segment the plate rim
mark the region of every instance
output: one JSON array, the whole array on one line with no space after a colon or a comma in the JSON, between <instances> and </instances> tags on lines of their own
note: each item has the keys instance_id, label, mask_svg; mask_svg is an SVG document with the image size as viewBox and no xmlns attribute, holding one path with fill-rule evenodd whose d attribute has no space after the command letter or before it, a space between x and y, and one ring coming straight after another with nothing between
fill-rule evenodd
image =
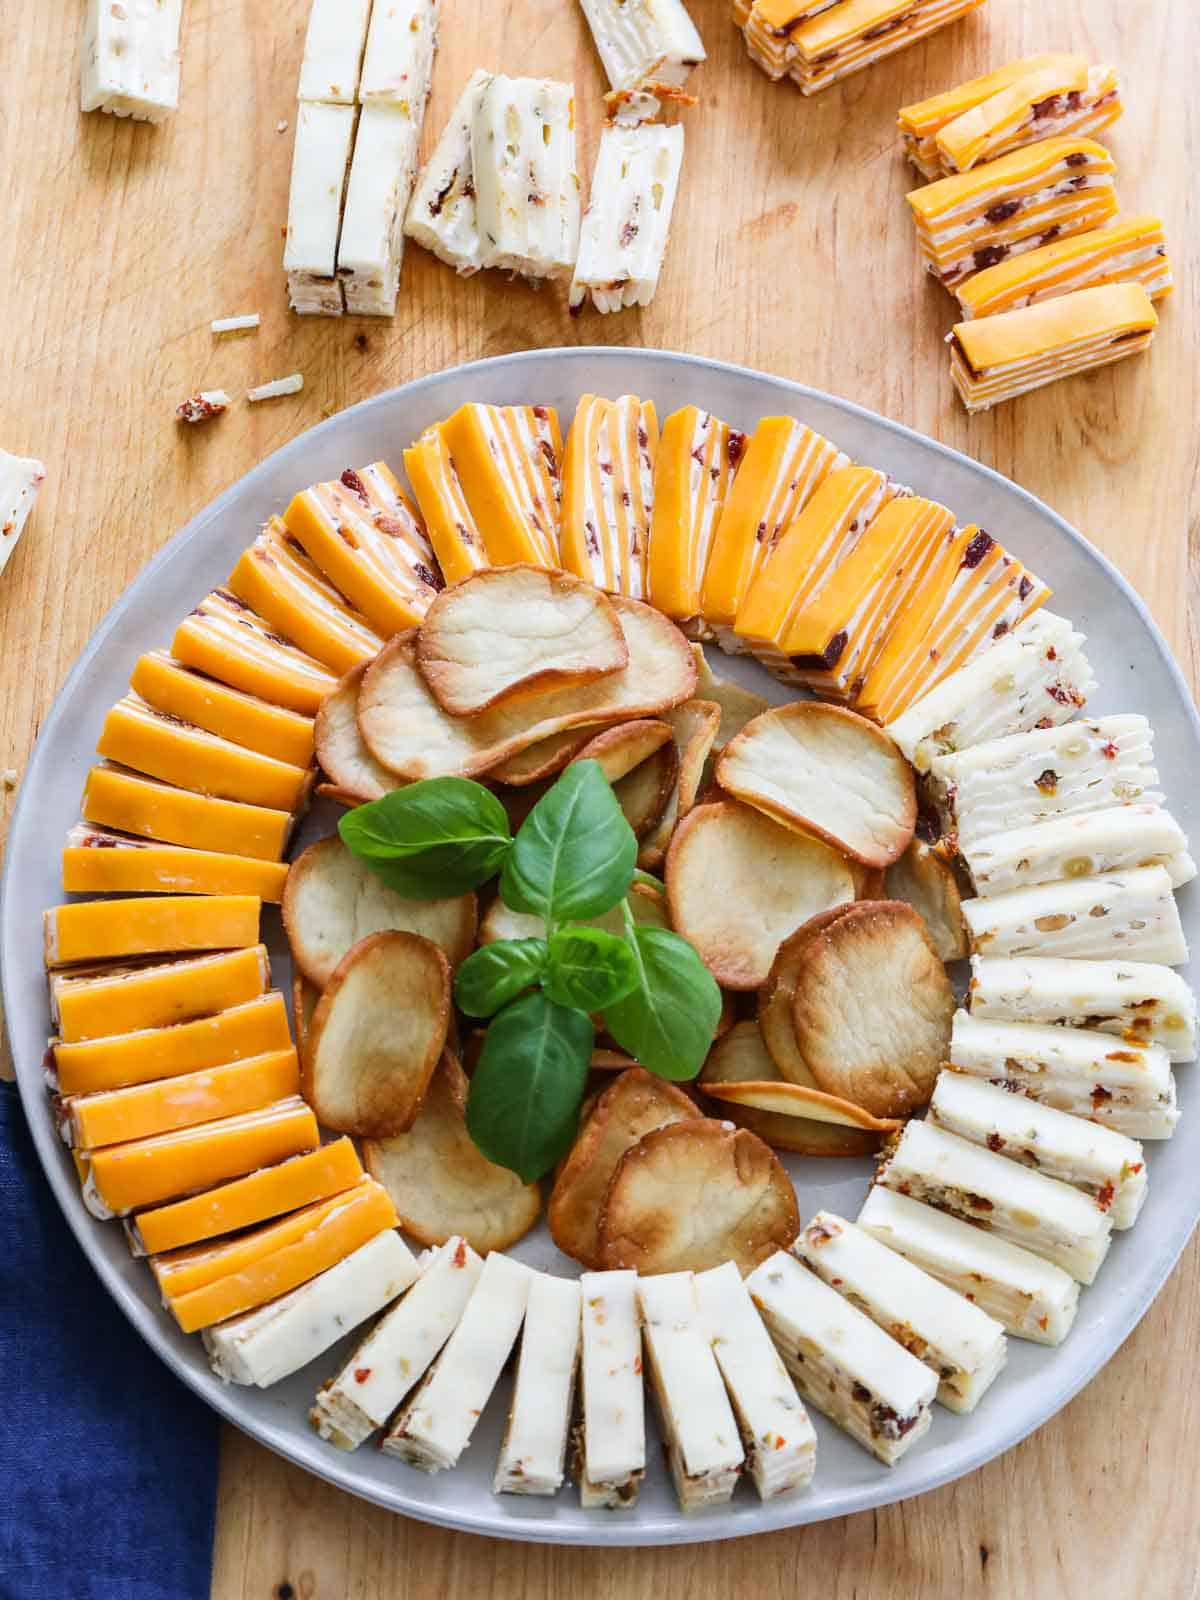
<instances>
[{"instance_id":1,"label":"plate rim","mask_svg":"<svg viewBox=\"0 0 1200 1600\"><path fill-rule=\"evenodd\" d=\"M272 1423L239 1417L236 1389L180 1360L169 1337L172 1330L124 1283L103 1252L92 1247L91 1219L59 1158L58 1143L45 1109L39 1068L21 1063L12 1048L17 1090L42 1172L93 1270L146 1344L200 1399L227 1421L296 1466L359 1498L423 1522L481 1536L553 1545L651 1547L739 1538L854 1514L924 1494L973 1473L1052 1420L1116 1354L1159 1295L1200 1219L1194 1216L1165 1229L1151 1287L1143 1302L1127 1298L1113 1315L1104 1353L1092 1353L1050 1389L1048 1413L1031 1422L997 1423L986 1445L966 1452L950 1470L931 1465L918 1486L886 1475L846 1492L847 1505L815 1507L802 1496L765 1503L759 1510L775 1516L716 1532L706 1518L676 1514L667 1528L598 1517L593 1528L537 1519L486 1517L379 1492L349 1471L354 1455L331 1451L317 1464L301 1456L287 1433ZM33 807L48 740L93 658L118 624L126 592L172 563L260 477L322 433L343 428L349 418L382 406L399 394L415 395L450 378L520 368L564 357L599 365L640 360L693 373L719 373L758 383L832 407L982 476L1041 517L1050 520L1132 605L1178 694L1199 745L1200 719L1190 686L1145 601L1109 558L1043 500L991 467L934 438L852 400L756 368L680 351L621 345L579 345L529 349L450 365L371 395L304 430L254 465L187 521L121 590L89 637L55 695L29 757L6 833L9 846ZM11 1046L15 1006L11 986L9 896L16 873L14 852L8 847L0 890L0 992Z\"/></svg>"}]
</instances>

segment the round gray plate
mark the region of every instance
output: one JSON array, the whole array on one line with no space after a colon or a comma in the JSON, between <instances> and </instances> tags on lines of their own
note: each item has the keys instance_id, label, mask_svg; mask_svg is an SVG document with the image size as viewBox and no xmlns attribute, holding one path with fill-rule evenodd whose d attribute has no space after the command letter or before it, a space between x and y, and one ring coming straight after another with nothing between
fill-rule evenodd
<instances>
[{"instance_id":1,"label":"round gray plate","mask_svg":"<svg viewBox=\"0 0 1200 1600\"><path fill-rule=\"evenodd\" d=\"M1085 631L1100 684L1093 710L1145 713L1154 724L1163 789L1186 832L1200 838L1200 728L1186 686L1142 603L1109 563L1048 508L1006 480L957 453L847 402L751 371L681 355L599 348L536 352L494 359L424 378L335 416L274 454L199 515L154 559L107 616L71 673L46 721L25 776L10 831L0 924L0 972L20 1089L46 1175L100 1278L153 1350L221 1414L276 1451L352 1493L423 1520L502 1537L566 1543L666 1544L729 1538L859 1511L927 1490L970 1471L1005 1450L1060 1409L1115 1351L1153 1300L1200 1216L1200 1190L1194 1182L1193 1066L1181 1071L1182 1128L1171 1143L1151 1147L1149 1199L1135 1234L1120 1234L1096 1286L1085 1292L1074 1332L1058 1351L1012 1341L1008 1367L972 1417L958 1417L938 1407L932 1431L890 1472L818 1416L819 1464L811 1491L763 1506L745 1483L728 1506L685 1518L678 1510L656 1449L639 1506L629 1513L586 1513L569 1487L552 1501L493 1496L489 1489L508 1392L505 1378L459 1470L430 1478L367 1446L348 1456L319 1441L305 1417L315 1387L337 1369L345 1350L334 1351L289 1381L265 1392L222 1385L207 1368L199 1339L183 1337L160 1308L147 1267L129 1257L120 1228L92 1221L82 1206L72 1165L52 1126L40 1070L49 1024L40 940L41 911L61 899L59 849L72 822L104 712L124 692L136 654L167 642L170 626L225 577L261 522L306 484L381 457L398 466L401 449L464 401L553 403L566 425L581 392L652 397L661 415L692 401L749 430L763 414L792 413L829 436L853 457L871 463L987 528L1055 587L1057 607ZM867 1163L790 1161L804 1218L823 1205L854 1218L868 1183ZM533 1265L564 1273L576 1271L540 1228L513 1252ZM780 700L780 689L753 664L721 658L720 668ZM265 917L278 983L286 985L289 964L276 914ZM1181 894L1183 922L1194 939L1200 926L1195 889ZM329 829L311 818L305 834Z\"/></svg>"}]
</instances>

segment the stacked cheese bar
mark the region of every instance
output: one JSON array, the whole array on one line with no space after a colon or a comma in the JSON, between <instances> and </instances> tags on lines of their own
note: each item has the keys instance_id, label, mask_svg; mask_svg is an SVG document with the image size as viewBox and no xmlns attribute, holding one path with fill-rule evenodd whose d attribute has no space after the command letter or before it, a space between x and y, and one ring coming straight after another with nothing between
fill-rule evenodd
<instances>
[{"instance_id":1,"label":"stacked cheese bar","mask_svg":"<svg viewBox=\"0 0 1200 1600\"><path fill-rule=\"evenodd\" d=\"M1139 283L1153 301L1172 293L1173 281L1161 219L1149 214L1119 219L1083 234L1051 242L974 274L954 287L965 320L1018 309L1084 288L1123 282Z\"/></svg>"},{"instance_id":2,"label":"stacked cheese bar","mask_svg":"<svg viewBox=\"0 0 1200 1600\"><path fill-rule=\"evenodd\" d=\"M84 112L96 110L151 123L162 122L178 105L180 74L180 36L182 0L154 0L153 4L139 3L116 4L111 0L87 0L80 51L81 107Z\"/></svg>"},{"instance_id":3,"label":"stacked cheese bar","mask_svg":"<svg viewBox=\"0 0 1200 1600\"><path fill-rule=\"evenodd\" d=\"M18 543L45 477L45 470L41 462L30 458L20 458L0 449L0 573L2 573Z\"/></svg>"},{"instance_id":4,"label":"stacked cheese bar","mask_svg":"<svg viewBox=\"0 0 1200 1600\"><path fill-rule=\"evenodd\" d=\"M403 249L403 221L416 174L418 149L436 50L439 0L416 0L373 6L369 0L313 0L301 73L284 264L292 308L303 314L394 315Z\"/></svg>"},{"instance_id":5,"label":"stacked cheese bar","mask_svg":"<svg viewBox=\"0 0 1200 1600\"><path fill-rule=\"evenodd\" d=\"M584 0L580 1L611 87L609 106L634 105L649 117L657 111L657 95L681 91L693 69L707 58L700 36L682 0Z\"/></svg>"}]
</instances>

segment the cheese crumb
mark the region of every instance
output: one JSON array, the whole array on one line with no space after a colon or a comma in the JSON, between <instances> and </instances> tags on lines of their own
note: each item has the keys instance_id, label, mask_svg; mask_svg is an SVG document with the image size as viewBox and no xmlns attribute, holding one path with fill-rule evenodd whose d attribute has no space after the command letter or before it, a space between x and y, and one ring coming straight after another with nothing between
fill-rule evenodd
<instances>
[{"instance_id":1,"label":"cheese crumb","mask_svg":"<svg viewBox=\"0 0 1200 1600\"><path fill-rule=\"evenodd\" d=\"M222 390L201 392L187 399L176 408L176 418L180 423L196 424L208 421L224 412L231 403L230 397Z\"/></svg>"},{"instance_id":2,"label":"cheese crumb","mask_svg":"<svg viewBox=\"0 0 1200 1600\"><path fill-rule=\"evenodd\" d=\"M271 381L246 391L248 402L254 403L297 393L304 388L304 380L302 374L296 373L287 377Z\"/></svg>"},{"instance_id":3,"label":"cheese crumb","mask_svg":"<svg viewBox=\"0 0 1200 1600\"><path fill-rule=\"evenodd\" d=\"M255 313L216 319L211 324L211 332L216 335L258 328L260 324L260 315Z\"/></svg>"},{"instance_id":4,"label":"cheese crumb","mask_svg":"<svg viewBox=\"0 0 1200 1600\"><path fill-rule=\"evenodd\" d=\"M287 119L282 119L276 123L276 132L280 134L286 132L289 126L289 123Z\"/></svg>"}]
</instances>

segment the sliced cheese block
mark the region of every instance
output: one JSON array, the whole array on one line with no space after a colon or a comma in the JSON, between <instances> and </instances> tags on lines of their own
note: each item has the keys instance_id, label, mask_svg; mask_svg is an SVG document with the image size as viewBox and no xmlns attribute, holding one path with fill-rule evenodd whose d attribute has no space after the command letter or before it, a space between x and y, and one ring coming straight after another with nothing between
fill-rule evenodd
<instances>
[{"instance_id":1,"label":"sliced cheese block","mask_svg":"<svg viewBox=\"0 0 1200 1600\"><path fill-rule=\"evenodd\" d=\"M522 562L551 567L558 566L558 531L561 513L561 469L562 443L556 413L546 406L495 406L467 402L439 426L476 525L482 532L489 565L505 565Z\"/></svg>"},{"instance_id":2,"label":"sliced cheese block","mask_svg":"<svg viewBox=\"0 0 1200 1600\"><path fill-rule=\"evenodd\" d=\"M63 853L63 889L69 893L95 893L178 892L225 895L250 893L271 904L280 902L287 875L286 863L255 860L249 857L199 851L136 839L80 823L70 831Z\"/></svg>"},{"instance_id":3,"label":"sliced cheese block","mask_svg":"<svg viewBox=\"0 0 1200 1600\"><path fill-rule=\"evenodd\" d=\"M356 124L355 106L301 101L297 110L283 265L288 280L289 304L297 313L341 316L344 306L342 289L336 271L343 196Z\"/></svg>"},{"instance_id":4,"label":"sliced cheese block","mask_svg":"<svg viewBox=\"0 0 1200 1600\"><path fill-rule=\"evenodd\" d=\"M349 314L395 316L404 246L403 221L417 171L419 144L432 67L432 48L423 59L421 75L405 71L397 60L398 74L412 79L406 86L411 98L397 105L374 99L361 111L349 179L339 247L339 273ZM431 43L430 29L415 36Z\"/></svg>"},{"instance_id":5,"label":"sliced cheese block","mask_svg":"<svg viewBox=\"0 0 1200 1600\"><path fill-rule=\"evenodd\" d=\"M792 37L802 24L836 5L839 0L734 0L734 21L743 31L748 54L767 75L776 81L785 76L797 59L799 50Z\"/></svg>"},{"instance_id":6,"label":"sliced cheese block","mask_svg":"<svg viewBox=\"0 0 1200 1600\"><path fill-rule=\"evenodd\" d=\"M667 127L649 121L635 125L607 124L602 131L569 294L571 311L580 311L589 295L596 310L607 315L627 307L650 305L655 295L666 251L684 151L683 124Z\"/></svg>"},{"instance_id":7,"label":"sliced cheese block","mask_svg":"<svg viewBox=\"0 0 1200 1600\"><path fill-rule=\"evenodd\" d=\"M586 1508L622 1509L636 1504L646 1464L643 1369L640 1308L637 1298L637 1273L627 1270L582 1273L582 1343L581 1366L582 1428L578 1438L575 1466L581 1504Z\"/></svg>"},{"instance_id":8,"label":"sliced cheese block","mask_svg":"<svg viewBox=\"0 0 1200 1600\"><path fill-rule=\"evenodd\" d=\"M648 560L654 500L654 475L660 432L654 405L627 394L612 401L588 394L581 397L568 434L564 462L560 557L563 567L606 591L645 600L649 592Z\"/></svg>"},{"instance_id":9,"label":"sliced cheese block","mask_svg":"<svg viewBox=\"0 0 1200 1600\"><path fill-rule=\"evenodd\" d=\"M298 99L352 106L357 96L361 63L371 10L371 0L314 0L310 8L299 78Z\"/></svg>"},{"instance_id":10,"label":"sliced cheese block","mask_svg":"<svg viewBox=\"0 0 1200 1600\"><path fill-rule=\"evenodd\" d=\"M51 974L49 981L52 1019L62 1042L69 1043L167 1026L239 1006L265 993L270 982L270 966L265 946L256 946L167 963L135 967L111 966L75 973Z\"/></svg>"},{"instance_id":11,"label":"sliced cheese block","mask_svg":"<svg viewBox=\"0 0 1200 1600\"><path fill-rule=\"evenodd\" d=\"M630 7L624 0L582 0L583 9L609 82L613 91L654 90L656 86L682 87L692 69L707 58L702 40L682 0L658 0L653 4Z\"/></svg>"},{"instance_id":12,"label":"sliced cheese block","mask_svg":"<svg viewBox=\"0 0 1200 1600\"><path fill-rule=\"evenodd\" d=\"M516 272L537 281L571 269L579 248L581 202L577 162L573 84L544 79L514 78L496 74L483 85L473 112L471 128L471 157L482 266Z\"/></svg>"},{"instance_id":13,"label":"sliced cheese block","mask_svg":"<svg viewBox=\"0 0 1200 1600\"><path fill-rule=\"evenodd\" d=\"M1187 838L1173 817L1156 805L1122 805L1074 816L1053 818L975 840L962 853L978 895L987 896L1030 885L1118 871L1126 868L1159 865L1167 870L1176 889L1196 876L1196 866L1187 852Z\"/></svg>"},{"instance_id":14,"label":"sliced cheese block","mask_svg":"<svg viewBox=\"0 0 1200 1600\"><path fill-rule=\"evenodd\" d=\"M561 1486L565 1475L566 1453L581 1340L581 1290L578 1281L535 1272L530 1281L511 1410L493 1479L493 1491L534 1495L554 1495Z\"/></svg>"},{"instance_id":15,"label":"sliced cheese block","mask_svg":"<svg viewBox=\"0 0 1200 1600\"><path fill-rule=\"evenodd\" d=\"M441 428L435 427L427 430L416 443L404 452L405 467L446 583L453 584L475 571L490 565L482 534L467 503L455 465Z\"/></svg>"},{"instance_id":16,"label":"sliced cheese block","mask_svg":"<svg viewBox=\"0 0 1200 1600\"><path fill-rule=\"evenodd\" d=\"M358 97L365 108L388 107L408 110L420 127L437 43L440 0L396 0L372 10Z\"/></svg>"},{"instance_id":17,"label":"sliced cheese block","mask_svg":"<svg viewBox=\"0 0 1200 1600\"><path fill-rule=\"evenodd\" d=\"M81 108L152 123L162 122L178 105L180 74L180 39L182 0L155 0L154 4L113 4L111 0L88 0L81 43Z\"/></svg>"},{"instance_id":18,"label":"sliced cheese block","mask_svg":"<svg viewBox=\"0 0 1200 1600\"><path fill-rule=\"evenodd\" d=\"M811 95L914 44L983 5L983 0L898 0L846 0L834 7L819 6L818 14L793 32L797 52L787 71L805 95ZM836 15L826 19L825 11L832 10Z\"/></svg>"},{"instance_id":19,"label":"sliced cheese block","mask_svg":"<svg viewBox=\"0 0 1200 1600\"><path fill-rule=\"evenodd\" d=\"M227 739L231 742L296 767L308 767L314 755L314 720L220 683L177 662L166 651L154 651L139 657L130 680L131 690L153 709Z\"/></svg>"},{"instance_id":20,"label":"sliced cheese block","mask_svg":"<svg viewBox=\"0 0 1200 1600\"><path fill-rule=\"evenodd\" d=\"M237 855L265 862L280 862L290 840L294 819L288 811L271 809L190 792L115 766L101 765L88 772L81 808L85 821L124 833L220 855Z\"/></svg>"},{"instance_id":21,"label":"sliced cheese block","mask_svg":"<svg viewBox=\"0 0 1200 1600\"><path fill-rule=\"evenodd\" d=\"M964 901L962 908L974 954L993 956L1054 956L1110 961L1116 953L1137 961L1181 965L1188 961L1188 949L1168 873L1161 867L1148 867L1054 884L1014 890L985 898Z\"/></svg>"},{"instance_id":22,"label":"sliced cheese block","mask_svg":"<svg viewBox=\"0 0 1200 1600\"><path fill-rule=\"evenodd\" d=\"M336 685L336 678L323 665L288 643L241 601L227 591L213 591L178 625L170 649L176 660L230 686L310 717L314 715L323 697Z\"/></svg>"},{"instance_id":23,"label":"sliced cheese block","mask_svg":"<svg viewBox=\"0 0 1200 1600\"><path fill-rule=\"evenodd\" d=\"M473 119L493 74L477 68L468 79L432 154L419 175L404 224L404 232L464 276L474 275L482 265L482 244L478 227L471 144Z\"/></svg>"},{"instance_id":24,"label":"sliced cheese block","mask_svg":"<svg viewBox=\"0 0 1200 1600\"><path fill-rule=\"evenodd\" d=\"M1149 214L1121 218L1087 233L1053 241L972 275L954 288L965 320L1017 309L1084 288L1124 281L1139 282L1153 301L1166 295L1174 289L1162 220Z\"/></svg>"},{"instance_id":25,"label":"sliced cheese block","mask_svg":"<svg viewBox=\"0 0 1200 1600\"><path fill-rule=\"evenodd\" d=\"M44 912L45 958L48 967L162 953L247 947L258 945L261 904L257 897L228 895L206 897L168 896L69 903Z\"/></svg>"},{"instance_id":26,"label":"sliced cheese block","mask_svg":"<svg viewBox=\"0 0 1200 1600\"><path fill-rule=\"evenodd\" d=\"M680 622L694 621L700 617L702 586L715 532L745 449L746 436L705 410L690 404L666 418L655 461L654 502L648 561L649 597L655 607Z\"/></svg>"}]
</instances>

